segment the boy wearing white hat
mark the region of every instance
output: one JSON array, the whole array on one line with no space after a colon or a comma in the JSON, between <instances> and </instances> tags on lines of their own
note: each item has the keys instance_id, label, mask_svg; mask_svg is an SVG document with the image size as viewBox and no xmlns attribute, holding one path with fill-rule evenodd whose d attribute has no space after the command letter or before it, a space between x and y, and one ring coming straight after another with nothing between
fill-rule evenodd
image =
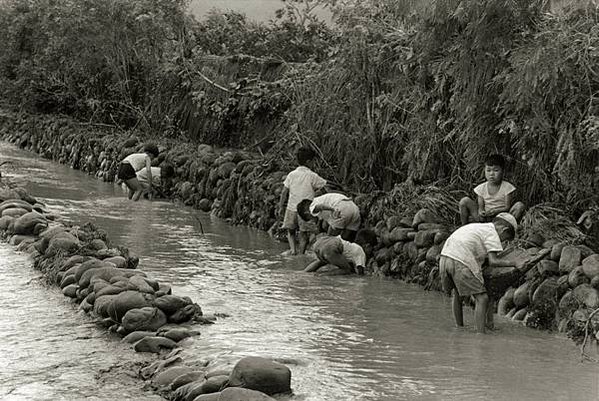
<instances>
[{"instance_id":1,"label":"boy wearing white hat","mask_svg":"<svg viewBox=\"0 0 599 401\"><path fill-rule=\"evenodd\" d=\"M449 295L453 292L452 306L454 318L458 326L463 326L462 302L461 297L473 296L475 300L475 324L477 331L484 333L486 320L492 326L492 313L488 296L485 289L482 268L484 261L488 258L489 266L515 266L516 262L498 257L498 253L503 251L502 242L514 239L517 228L517 221L510 213L499 213L491 223L472 223L461 227L451 234L443 247L439 264L439 272L444 291Z\"/></svg>"}]
</instances>

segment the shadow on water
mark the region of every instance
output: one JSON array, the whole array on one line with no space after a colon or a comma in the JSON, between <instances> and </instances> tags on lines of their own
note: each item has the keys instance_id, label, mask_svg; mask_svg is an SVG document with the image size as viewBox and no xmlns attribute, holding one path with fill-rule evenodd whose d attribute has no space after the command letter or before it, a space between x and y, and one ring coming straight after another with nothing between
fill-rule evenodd
<instances>
[{"instance_id":1,"label":"shadow on water","mask_svg":"<svg viewBox=\"0 0 599 401\"><path fill-rule=\"evenodd\" d=\"M289 360L293 375L292 385L299 399L312 400L549 400L597 400L599 396L599 366L579 363L577 348L565 337L531 330L500 320L497 331L482 337L468 328L460 330L453 327L448 299L437 293L424 292L420 288L385 279L346 277L320 277L300 272L308 258L285 259L279 255L286 247L271 240L265 233L242 227L232 227L203 213L167 202L128 202L119 188L0 143L1 158L13 160L17 166L7 174L28 181L28 188L58 214L75 223L91 221L107 231L114 243L127 246L141 258L139 266L160 280L172 283L175 293L191 296L209 313L219 312L231 315L214 325L201 327L202 335L186 346L189 353L232 361L249 354ZM52 315L49 319L62 326L86 326L86 320L73 313L59 294L40 288L34 290L45 300L36 307ZM16 341L21 332L33 330L25 325L14 325L9 315L0 315L0 328L10 327L14 336L1 339L2 349L13 348L18 355L26 355L33 343ZM40 351L60 343L65 354L78 352L76 347L70 349L70 331L52 343L42 342ZM3 280L20 292L26 291L21 282L10 278L11 270L4 260L0 262ZM106 345L88 344L88 348L104 349L114 347L114 342L90 327L93 339ZM19 370L0 381L0 390L20 383ZM39 378L52 377L41 365L33 365ZM22 313L24 321L34 313L25 306ZM110 351L94 357L112 359ZM94 388L80 390L94 394ZM472 325L469 311L466 324ZM198 217L206 234L201 233ZM4 306L14 301L2 300Z\"/></svg>"}]
</instances>

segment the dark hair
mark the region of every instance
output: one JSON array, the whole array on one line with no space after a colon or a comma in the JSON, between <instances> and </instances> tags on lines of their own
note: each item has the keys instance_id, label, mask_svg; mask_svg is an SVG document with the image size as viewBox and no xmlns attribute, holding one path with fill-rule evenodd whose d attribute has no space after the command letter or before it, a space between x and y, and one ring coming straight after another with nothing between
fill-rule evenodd
<instances>
[{"instance_id":1,"label":"dark hair","mask_svg":"<svg viewBox=\"0 0 599 401\"><path fill-rule=\"evenodd\" d=\"M298 149L297 154L297 160L299 165L304 165L309 161L315 158L316 156L314 150L308 147L302 147Z\"/></svg>"},{"instance_id":2,"label":"dark hair","mask_svg":"<svg viewBox=\"0 0 599 401\"><path fill-rule=\"evenodd\" d=\"M172 164L164 164L161 169L161 176L162 178L166 178L173 177L175 174L175 170Z\"/></svg>"},{"instance_id":3,"label":"dark hair","mask_svg":"<svg viewBox=\"0 0 599 401\"><path fill-rule=\"evenodd\" d=\"M159 156L159 150L157 146L155 144L151 143L147 143L146 145L145 143L143 150L145 153L149 153L153 155L155 158Z\"/></svg>"},{"instance_id":4,"label":"dark hair","mask_svg":"<svg viewBox=\"0 0 599 401\"><path fill-rule=\"evenodd\" d=\"M362 244L369 244L373 246L375 246L378 242L377 236L375 232L373 230L367 229L362 229L357 232L355 240L355 243Z\"/></svg>"},{"instance_id":5,"label":"dark hair","mask_svg":"<svg viewBox=\"0 0 599 401\"><path fill-rule=\"evenodd\" d=\"M297 212L299 217L306 221L311 220L313 217L309 209L312 203L312 200L308 199L302 199L297 206Z\"/></svg>"},{"instance_id":6,"label":"dark hair","mask_svg":"<svg viewBox=\"0 0 599 401\"><path fill-rule=\"evenodd\" d=\"M506 162L505 157L499 154L492 154L487 157L485 164L487 166L497 166L501 168L502 170L506 170L505 169Z\"/></svg>"},{"instance_id":7,"label":"dark hair","mask_svg":"<svg viewBox=\"0 0 599 401\"><path fill-rule=\"evenodd\" d=\"M505 228L509 237L508 239L511 240L515 238L515 233L516 235L514 228L510 223L505 220L497 217L493 219L493 223L497 224Z\"/></svg>"}]
</instances>

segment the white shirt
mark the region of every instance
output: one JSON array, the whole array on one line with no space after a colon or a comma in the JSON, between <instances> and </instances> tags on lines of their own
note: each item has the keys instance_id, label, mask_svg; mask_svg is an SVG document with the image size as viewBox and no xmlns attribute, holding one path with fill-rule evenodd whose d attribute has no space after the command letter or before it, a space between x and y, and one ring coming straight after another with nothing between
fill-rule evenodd
<instances>
[{"instance_id":1,"label":"white shirt","mask_svg":"<svg viewBox=\"0 0 599 401\"><path fill-rule=\"evenodd\" d=\"M508 209L508 206L506 196L515 191L516 189L512 184L506 181L502 181L499 190L494 195L490 195L488 189L488 182L479 185L473 190L476 194L484 199L485 210L488 210L496 208L503 208Z\"/></svg>"},{"instance_id":2,"label":"white shirt","mask_svg":"<svg viewBox=\"0 0 599 401\"><path fill-rule=\"evenodd\" d=\"M151 167L152 179L153 186L154 185L160 185L161 173L161 168L159 167ZM138 171L137 174L137 178L139 182L143 185L147 186L148 184L148 179L147 168L145 167Z\"/></svg>"},{"instance_id":3,"label":"white shirt","mask_svg":"<svg viewBox=\"0 0 599 401\"><path fill-rule=\"evenodd\" d=\"M461 227L454 231L447 240L441 252L442 256L449 257L462 263L467 266L480 281L484 282L482 274L482 266L489 252L501 252L503 248L498 234L494 227L493 223L472 223Z\"/></svg>"},{"instance_id":4,"label":"white shirt","mask_svg":"<svg viewBox=\"0 0 599 401\"><path fill-rule=\"evenodd\" d=\"M304 199L314 200L315 192L326 185L326 180L321 177L305 166L300 166L288 174L284 182L284 186L289 189L289 198L287 204L287 210L297 211L297 205Z\"/></svg>"},{"instance_id":5,"label":"white shirt","mask_svg":"<svg viewBox=\"0 0 599 401\"><path fill-rule=\"evenodd\" d=\"M134 153L124 158L122 162L128 162L133 168L136 172L140 170L146 166L146 158L148 161L148 163L152 163L149 157L146 153Z\"/></svg>"},{"instance_id":6,"label":"white shirt","mask_svg":"<svg viewBox=\"0 0 599 401\"><path fill-rule=\"evenodd\" d=\"M362 247L358 244L347 241L343 239L339 236L338 238L342 241L343 249L342 255L348 260L354 263L355 266L359 266L366 267L366 256L364 251Z\"/></svg>"},{"instance_id":7,"label":"white shirt","mask_svg":"<svg viewBox=\"0 0 599 401\"><path fill-rule=\"evenodd\" d=\"M345 201L350 199L346 195L338 193L328 193L315 198L314 198L311 205L309 209L313 215L317 216L321 213L314 213L315 206L324 206L330 208L335 209L340 202Z\"/></svg>"}]
</instances>

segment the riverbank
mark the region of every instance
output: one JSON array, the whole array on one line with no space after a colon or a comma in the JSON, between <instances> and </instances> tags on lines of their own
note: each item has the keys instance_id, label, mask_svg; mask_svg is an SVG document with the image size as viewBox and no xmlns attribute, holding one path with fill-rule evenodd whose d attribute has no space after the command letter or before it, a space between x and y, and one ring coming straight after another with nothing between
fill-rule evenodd
<instances>
[{"instance_id":1,"label":"riverbank","mask_svg":"<svg viewBox=\"0 0 599 401\"><path fill-rule=\"evenodd\" d=\"M173 295L170 285L151 278L148 274L137 268L140 260L126 249L111 243L105 231L87 223L81 226L63 224L59 217L47 211L44 204L39 202L22 188L0 178L0 235L18 250L31 256L35 269L40 271L48 284L60 286L62 293L76 304L81 312L89 316L99 326L122 337L122 342L130 344L136 352L157 354L161 358L146 366L134 364L130 371L102 372L97 374L126 375L134 374L147 381L147 387L169 399L191 401L196 399L223 400L269 400L268 394L290 393L291 372L285 365L263 358L253 357L243 358L232 367L215 360L203 359L194 354L183 357L185 345L192 337L200 335L197 324L213 324L217 317L203 315L201 307L188 297Z\"/></svg>"},{"instance_id":2,"label":"riverbank","mask_svg":"<svg viewBox=\"0 0 599 401\"><path fill-rule=\"evenodd\" d=\"M589 239L556 209L549 218L542 219L537 216L550 210L546 207L531 208L524 220L519 253L537 254L542 249L546 249L547 256L525 274L514 269L506 269L495 273L494 296L499 299L498 312L532 327L565 331L578 340L582 340L589 315L598 305L596 254L587 244ZM190 206L207 211L234 224L247 225L277 234L275 212L284 176L288 170L276 160L261 158L244 151L216 151L207 145L183 144L171 139L154 138L162 150L158 163L167 161L177 165L177 175L171 196ZM367 224L374 227L379 237L380 246L374 258L369 262L367 272L374 275L389 276L422 285L427 289L439 289L437 270L438 255L444 240L451 231L457 195L438 188L410 187L403 183L388 193L379 192L355 197ZM111 128L85 125L67 119L48 116L28 116L5 113L2 118L0 133L2 138L46 157L85 171L105 181L113 181L119 161L128 153L138 149L146 138ZM596 318L589 326L589 335L597 330Z\"/></svg>"}]
</instances>

